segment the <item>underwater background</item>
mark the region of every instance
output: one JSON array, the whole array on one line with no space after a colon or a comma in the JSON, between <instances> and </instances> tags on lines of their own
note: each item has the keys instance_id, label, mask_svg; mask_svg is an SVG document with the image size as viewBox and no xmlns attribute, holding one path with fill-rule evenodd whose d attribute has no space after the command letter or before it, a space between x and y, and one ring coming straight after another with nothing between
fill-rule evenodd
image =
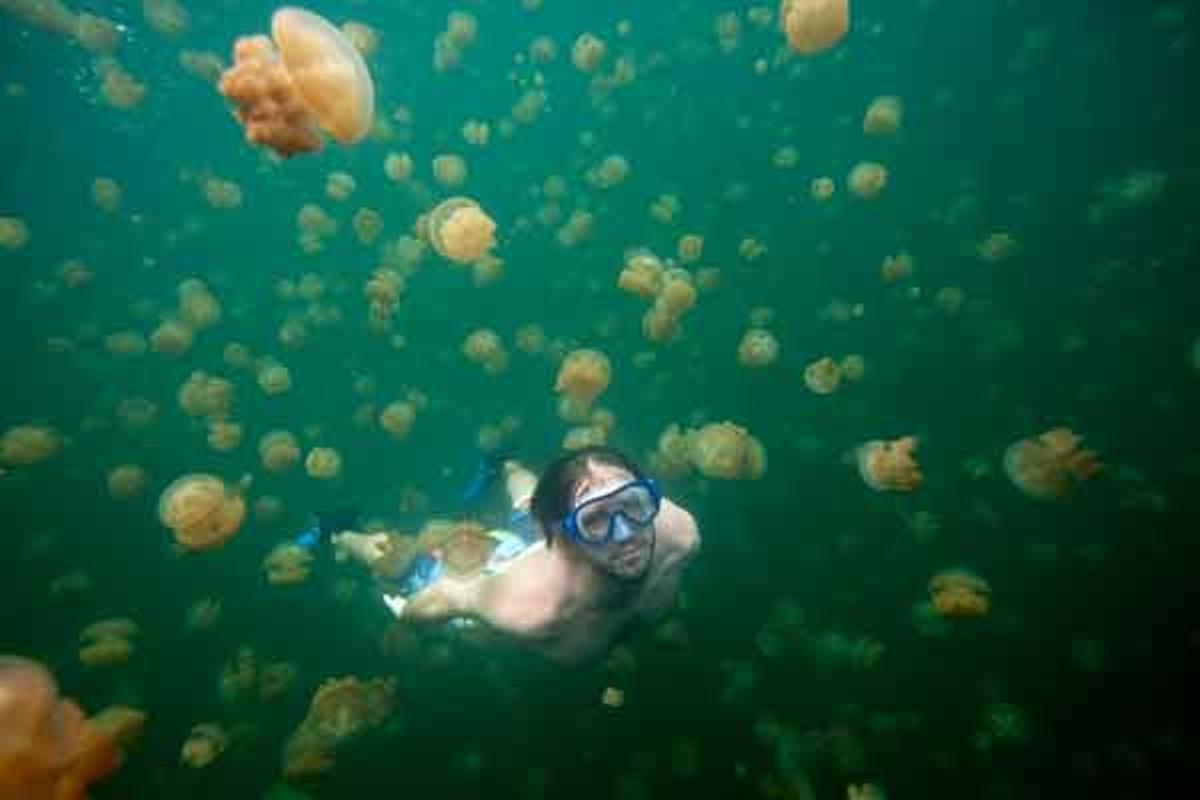
<instances>
[{"instance_id":1,"label":"underwater background","mask_svg":"<svg viewBox=\"0 0 1200 800\"><path fill-rule=\"evenodd\" d=\"M838 798L868 782L874 797L1148 797L1195 754L1196 721L1186 713L1200 638L1194 611L1200 328L1196 282L1200 185L1194 88L1200 13L1188 3L852 0L847 36L817 55L790 52L775 4L725 2L313 0L305 6L339 25L352 19L373 29L377 127L364 142L279 161L247 143L202 54L228 61L237 36L267 31L274 6L262 2L0 0L0 402L2 535L0 653L39 661L89 714L116 703L146 712L145 728L114 775L90 788L90 797L328 798L431 791L450 797L581 798L721 797ZM554 386L563 355L581 347L607 355L612 382L595 402L616 420L586 431L635 457L698 522L703 546L668 617L629 634L606 660L574 669L395 623L365 570L321 552L300 584L269 584L262 561L326 507L356 506L378 527L414 533L433 517L505 522L501 493L466 511L459 496L496 436L535 471L561 453L568 430ZM395 704L383 721L344 742L324 774L284 782L283 748L324 680L394 678ZM221 550L184 554L157 513L161 490L191 472L242 486L250 512ZM1004 468L1006 447L1062 427L1073 431L1104 467L1047 499L1022 490ZM415 238L417 216L457 194L475 199L497 223L496 273L450 262ZM628 257L647 250L697 284L697 301L663 342L642 331L650 302L617 286ZM659 437L728 421L762 445L766 468L733 478L669 458ZM912 491L874 491L855 464L862 443L914 436L923 483ZM265 469L257 442L274 429L341 454L340 474L327 479ZM115 663L85 664L79 633L109 617L134 621L133 651ZM949 569L987 587L979 614L939 616L929 581ZM195 279L220 308L177 353L154 337L164 320L186 319ZM197 371L229 381L233 399L218 414L189 414L179 393ZM202 768L181 761L181 748L198 723L215 723L228 735L225 750ZM120 43L91 40L46 25L47 9L111 21ZM295 667L278 693L229 684L238 662ZM826 395L805 380L812 363L855 355L862 369ZM373 320L366 286L378 268L404 276L398 304ZM452 12L471 16L478 31L450 64L434 58ZM877 97L898 97L903 120L883 133L864 131L864 113ZM874 198L852 192L848 174L864 160L886 167L886 187ZM486 369L462 351L480 328L499 335L504 361ZM779 349L769 364L738 359L748 330L768 330ZM608 50L592 72L572 64L572 43L590 31ZM406 398L417 414L401 438L380 427L379 411ZM459 187L440 183L430 163L444 153L463 157L470 173ZM271 395L260 384L265 363L286 366L291 388ZM314 239L297 212L315 203L334 224ZM145 481L124 492L110 478L115 467L134 464ZM412 177L388 177L388 154L412 157ZM485 146L463 140L469 119L491 125ZM361 208L379 214L377 237L353 222ZM340 200L330 173L351 175L354 189ZM607 157L624 158L629 174L606 179ZM46 447L25 457L22 428ZM837 188L822 198L812 182L826 175Z\"/></svg>"}]
</instances>

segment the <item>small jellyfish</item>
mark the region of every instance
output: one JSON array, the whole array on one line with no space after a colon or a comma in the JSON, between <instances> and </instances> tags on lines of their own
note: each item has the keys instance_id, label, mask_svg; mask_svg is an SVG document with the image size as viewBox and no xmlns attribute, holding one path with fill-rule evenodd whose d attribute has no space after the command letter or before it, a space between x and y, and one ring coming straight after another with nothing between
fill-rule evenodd
<instances>
[{"instance_id":1,"label":"small jellyfish","mask_svg":"<svg viewBox=\"0 0 1200 800\"><path fill-rule=\"evenodd\" d=\"M593 34L586 32L578 37L572 45L571 56L572 62L576 68L585 73L594 72L604 59L607 52L607 48L604 42Z\"/></svg>"},{"instance_id":2,"label":"small jellyfish","mask_svg":"<svg viewBox=\"0 0 1200 800\"><path fill-rule=\"evenodd\" d=\"M441 185L449 189L457 189L467 182L468 174L468 168L466 160L459 155L450 153L436 156L432 163L432 173L436 181Z\"/></svg>"},{"instance_id":3,"label":"small jellyfish","mask_svg":"<svg viewBox=\"0 0 1200 800\"><path fill-rule=\"evenodd\" d=\"M245 127L248 142L265 145L283 157L319 150L322 143L318 128L345 145L360 141L370 129L374 118L374 88L369 71L358 50L341 31L316 14L294 7L283 7L272 15L271 38L261 35L239 38L234 45L234 66L223 74L219 83L220 92L235 104L237 117Z\"/></svg>"},{"instance_id":4,"label":"small jellyfish","mask_svg":"<svg viewBox=\"0 0 1200 800\"><path fill-rule=\"evenodd\" d=\"M779 354L779 343L775 336L763 328L752 328L745 333L738 346L737 355L739 363L743 366L751 368L759 368L767 366L775 362Z\"/></svg>"},{"instance_id":5,"label":"small jellyfish","mask_svg":"<svg viewBox=\"0 0 1200 800\"><path fill-rule=\"evenodd\" d=\"M98 177L93 180L91 193L94 204L101 210L107 213L114 214L120 210L122 203L122 193L121 186L115 180L105 177Z\"/></svg>"},{"instance_id":6,"label":"small jellyfish","mask_svg":"<svg viewBox=\"0 0 1200 800\"><path fill-rule=\"evenodd\" d=\"M829 49L845 36L849 29L849 0L781 0L779 15L780 26L793 50L802 55L810 55Z\"/></svg>"},{"instance_id":7,"label":"small jellyfish","mask_svg":"<svg viewBox=\"0 0 1200 800\"><path fill-rule=\"evenodd\" d=\"M921 485L923 476L913 455L918 443L914 436L907 436L892 441L876 440L869 441L858 447L855 452L858 469L863 480L874 491L913 491Z\"/></svg>"},{"instance_id":8,"label":"small jellyfish","mask_svg":"<svg viewBox=\"0 0 1200 800\"><path fill-rule=\"evenodd\" d=\"M411 178L414 166L411 156L406 153L392 153L387 154L384 161L384 172L388 179L397 183L402 183L407 181Z\"/></svg>"},{"instance_id":9,"label":"small jellyfish","mask_svg":"<svg viewBox=\"0 0 1200 800\"><path fill-rule=\"evenodd\" d=\"M143 492L148 481L148 476L143 468L134 464L122 464L110 470L106 478L109 495L118 500L129 500L139 497Z\"/></svg>"},{"instance_id":10,"label":"small jellyfish","mask_svg":"<svg viewBox=\"0 0 1200 800\"><path fill-rule=\"evenodd\" d=\"M1017 441L1006 449L1003 462L1005 472L1016 487L1028 496L1040 500L1055 500L1068 496L1076 485L1096 475L1103 467L1096 452L1080 448L1081 437L1064 427L1049 430L1037 436Z\"/></svg>"},{"instance_id":11,"label":"small jellyfish","mask_svg":"<svg viewBox=\"0 0 1200 800\"><path fill-rule=\"evenodd\" d=\"M379 422L381 427L398 440L402 440L407 437L415 422L416 410L412 403L405 401L397 401L387 405L379 415Z\"/></svg>"},{"instance_id":12,"label":"small jellyfish","mask_svg":"<svg viewBox=\"0 0 1200 800\"><path fill-rule=\"evenodd\" d=\"M883 165L876 162L864 161L855 165L849 174L847 182L851 192L861 199L870 200L877 198L882 192L888 183L888 171Z\"/></svg>"},{"instance_id":13,"label":"small jellyfish","mask_svg":"<svg viewBox=\"0 0 1200 800\"><path fill-rule=\"evenodd\" d=\"M611 380L611 366L609 360L605 354L596 350L583 348L573 351L567 355L560 366L555 383L555 391L562 395L577 409L586 413L598 396L606 390Z\"/></svg>"},{"instance_id":14,"label":"small jellyfish","mask_svg":"<svg viewBox=\"0 0 1200 800\"><path fill-rule=\"evenodd\" d=\"M314 447L308 453L304 462L306 472L310 477L321 480L332 480L341 475L342 461L340 454L332 448L326 447Z\"/></svg>"},{"instance_id":15,"label":"small jellyfish","mask_svg":"<svg viewBox=\"0 0 1200 800\"><path fill-rule=\"evenodd\" d=\"M428 213L425 227L429 242L435 251L447 259L461 263L469 263L483 256L495 245L496 224L475 201L464 197L454 197L442 202Z\"/></svg>"},{"instance_id":16,"label":"small jellyfish","mask_svg":"<svg viewBox=\"0 0 1200 800\"><path fill-rule=\"evenodd\" d=\"M61 437L53 428L34 425L19 425L5 431L0 438L0 466L27 466L45 461L57 454L62 445Z\"/></svg>"},{"instance_id":17,"label":"small jellyfish","mask_svg":"<svg viewBox=\"0 0 1200 800\"><path fill-rule=\"evenodd\" d=\"M264 468L270 472L278 473L286 471L294 466L299 462L301 455L299 444L295 436L291 432L278 430L268 432L261 437L258 447L260 458Z\"/></svg>"},{"instance_id":18,"label":"small jellyfish","mask_svg":"<svg viewBox=\"0 0 1200 800\"><path fill-rule=\"evenodd\" d=\"M901 126L903 115L903 106L900 98L893 96L882 96L874 99L866 110L863 121L863 131L868 135L882 136L895 134Z\"/></svg>"},{"instance_id":19,"label":"small jellyfish","mask_svg":"<svg viewBox=\"0 0 1200 800\"><path fill-rule=\"evenodd\" d=\"M834 180L828 176L821 176L813 179L810 183L810 194L812 198L818 202L826 202L832 197L835 192L836 188Z\"/></svg>"},{"instance_id":20,"label":"small jellyfish","mask_svg":"<svg viewBox=\"0 0 1200 800\"><path fill-rule=\"evenodd\" d=\"M245 517L246 503L239 490L230 490L219 477L206 474L188 474L177 479L164 489L159 499L158 514L163 524L172 530L178 543L188 550L198 551L221 548L239 530Z\"/></svg>"},{"instance_id":21,"label":"small jellyfish","mask_svg":"<svg viewBox=\"0 0 1200 800\"><path fill-rule=\"evenodd\" d=\"M201 723L192 728L180 751L180 761L190 767L197 769L206 767L213 763L227 748L229 744L229 738L221 726L215 723Z\"/></svg>"},{"instance_id":22,"label":"small jellyfish","mask_svg":"<svg viewBox=\"0 0 1200 800\"><path fill-rule=\"evenodd\" d=\"M989 613L991 590L990 586L984 579L965 569L957 568L941 571L933 576L929 582L928 589L932 606L942 618L964 618L985 616Z\"/></svg>"},{"instance_id":23,"label":"small jellyfish","mask_svg":"<svg viewBox=\"0 0 1200 800\"><path fill-rule=\"evenodd\" d=\"M979 258L987 263L1000 263L1007 260L1013 256L1019 248L1019 242L1012 234L1002 231L998 231L990 234L976 246L976 252Z\"/></svg>"},{"instance_id":24,"label":"small jellyfish","mask_svg":"<svg viewBox=\"0 0 1200 800\"><path fill-rule=\"evenodd\" d=\"M325 192L327 197L336 201L344 201L352 195L357 187L357 183L352 175L343 171L332 171L326 177Z\"/></svg>"},{"instance_id":25,"label":"small jellyfish","mask_svg":"<svg viewBox=\"0 0 1200 800\"><path fill-rule=\"evenodd\" d=\"M262 565L269 584L274 586L283 585L293 585L305 582L310 576L313 555L310 550L290 541L277 544L265 558Z\"/></svg>"},{"instance_id":26,"label":"small jellyfish","mask_svg":"<svg viewBox=\"0 0 1200 800\"><path fill-rule=\"evenodd\" d=\"M898 254L886 256L880 267L881 278L887 283L893 283L909 278L913 271L913 259L908 253L902 252Z\"/></svg>"},{"instance_id":27,"label":"small jellyfish","mask_svg":"<svg viewBox=\"0 0 1200 800\"><path fill-rule=\"evenodd\" d=\"M490 329L483 328L475 331L468 335L462 346L462 352L470 361L482 365L489 374L498 374L506 371L509 361L509 356L498 334Z\"/></svg>"},{"instance_id":28,"label":"small jellyfish","mask_svg":"<svg viewBox=\"0 0 1200 800\"><path fill-rule=\"evenodd\" d=\"M24 247L28 242L30 238L28 227L22 219L9 216L0 216L0 249L16 250Z\"/></svg>"},{"instance_id":29,"label":"small jellyfish","mask_svg":"<svg viewBox=\"0 0 1200 800\"><path fill-rule=\"evenodd\" d=\"M708 424L689 434L689 455L692 464L706 477L725 480L756 479L762 477L766 467L766 453L761 443L744 428L730 422Z\"/></svg>"},{"instance_id":30,"label":"small jellyfish","mask_svg":"<svg viewBox=\"0 0 1200 800\"><path fill-rule=\"evenodd\" d=\"M842 374L840 366L832 357L825 356L807 365L804 372L804 381L807 388L815 394L828 395L836 391L841 381Z\"/></svg>"}]
</instances>

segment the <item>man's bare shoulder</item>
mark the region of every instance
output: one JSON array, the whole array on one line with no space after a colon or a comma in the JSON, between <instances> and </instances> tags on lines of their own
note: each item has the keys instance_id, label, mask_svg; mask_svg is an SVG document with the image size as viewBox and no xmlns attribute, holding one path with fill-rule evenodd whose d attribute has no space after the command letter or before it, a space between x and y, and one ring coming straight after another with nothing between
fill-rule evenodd
<instances>
[{"instance_id":1,"label":"man's bare shoulder","mask_svg":"<svg viewBox=\"0 0 1200 800\"><path fill-rule=\"evenodd\" d=\"M481 584L479 595L480 615L493 626L515 635L534 638L543 634L548 627L558 620L568 586L558 558L544 546L536 551L526 554L502 572L485 578Z\"/></svg>"},{"instance_id":2,"label":"man's bare shoulder","mask_svg":"<svg viewBox=\"0 0 1200 800\"><path fill-rule=\"evenodd\" d=\"M698 526L692 514L669 499L664 498L657 527L660 546L664 555L676 560L688 560L700 550L700 536Z\"/></svg>"}]
</instances>

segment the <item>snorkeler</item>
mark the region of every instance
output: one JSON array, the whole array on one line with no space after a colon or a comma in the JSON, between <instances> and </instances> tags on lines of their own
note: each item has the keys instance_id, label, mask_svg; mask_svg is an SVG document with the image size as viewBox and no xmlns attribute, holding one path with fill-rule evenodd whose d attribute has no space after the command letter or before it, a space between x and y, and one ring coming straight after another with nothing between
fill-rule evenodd
<instances>
[{"instance_id":1,"label":"snorkeler","mask_svg":"<svg viewBox=\"0 0 1200 800\"><path fill-rule=\"evenodd\" d=\"M513 514L507 531L488 532L498 542L483 570L468 577L450 575L437 551L418 556L383 598L398 619L416 624L458 622L525 645L558 662L578 663L601 655L636 622L657 619L673 605L684 569L699 551L700 537L692 515L663 496L660 487L623 454L607 447L588 447L560 457L538 478L514 461L503 462L502 469ZM341 531L330 537L341 557L352 557L372 567L386 551L386 535Z\"/></svg>"}]
</instances>

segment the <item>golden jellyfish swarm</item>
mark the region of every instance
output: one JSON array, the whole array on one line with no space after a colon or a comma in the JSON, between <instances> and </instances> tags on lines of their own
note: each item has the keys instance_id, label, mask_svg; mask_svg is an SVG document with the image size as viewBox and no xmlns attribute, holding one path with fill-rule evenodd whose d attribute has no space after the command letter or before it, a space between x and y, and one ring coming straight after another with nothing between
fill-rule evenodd
<instances>
[{"instance_id":1,"label":"golden jellyfish swarm","mask_svg":"<svg viewBox=\"0 0 1200 800\"><path fill-rule=\"evenodd\" d=\"M258 449L261 463L267 471L275 473L285 472L293 467L301 460L301 449L295 436L287 431L278 430L266 433L259 440Z\"/></svg>"},{"instance_id":2,"label":"golden jellyfish swarm","mask_svg":"<svg viewBox=\"0 0 1200 800\"><path fill-rule=\"evenodd\" d=\"M106 483L110 496L118 500L129 500L137 498L143 493L148 482L148 476L143 468L134 464L121 464L109 471L106 478Z\"/></svg>"},{"instance_id":3,"label":"golden jellyfish swarm","mask_svg":"<svg viewBox=\"0 0 1200 800\"><path fill-rule=\"evenodd\" d=\"M618 288L622 290L646 299L655 299L662 287L665 267L654 254L644 250L637 250L627 256L617 281Z\"/></svg>"},{"instance_id":4,"label":"golden jellyfish swarm","mask_svg":"<svg viewBox=\"0 0 1200 800\"><path fill-rule=\"evenodd\" d=\"M929 582L928 589L931 604L940 617L947 618L966 618L986 616L990 610L991 587L984 579L965 569L957 568L942 571L933 576Z\"/></svg>"},{"instance_id":5,"label":"golden jellyfish swarm","mask_svg":"<svg viewBox=\"0 0 1200 800\"><path fill-rule=\"evenodd\" d=\"M342 144L354 144L366 136L374 120L374 85L362 56L345 34L320 16L296 7L284 7L273 13L270 38L260 35L239 38L234 44L234 65L221 76L218 90L236 106L236 116L244 127L247 141L268 147L284 158L321 149L320 129Z\"/></svg>"},{"instance_id":6,"label":"golden jellyfish swarm","mask_svg":"<svg viewBox=\"0 0 1200 800\"><path fill-rule=\"evenodd\" d=\"M166 487L160 496L158 508L159 519L167 527L171 529L177 542L187 550L196 551L218 549L237 533L245 519L246 501L239 491L229 489L219 477L197 473L182 476Z\"/></svg>"},{"instance_id":7,"label":"golden jellyfish swarm","mask_svg":"<svg viewBox=\"0 0 1200 800\"><path fill-rule=\"evenodd\" d=\"M353 677L325 681L312 697L309 711L302 723L290 736L284 748L283 769L285 778L296 779L323 774L331 770L335 763L335 749L342 743L382 724L392 714L396 701L394 681L379 679L366 681Z\"/></svg>"},{"instance_id":8,"label":"golden jellyfish swarm","mask_svg":"<svg viewBox=\"0 0 1200 800\"><path fill-rule=\"evenodd\" d=\"M49 427L32 425L18 425L6 431L0 438L0 465L11 466L28 466L48 460L58 453L62 446L61 438L55 430Z\"/></svg>"},{"instance_id":9,"label":"golden jellyfish swarm","mask_svg":"<svg viewBox=\"0 0 1200 800\"><path fill-rule=\"evenodd\" d=\"M767 366L775 362L779 354L779 343L775 336L768 330L761 328L754 328L747 331L740 341L737 352L738 361L742 366L750 368L759 368Z\"/></svg>"},{"instance_id":10,"label":"golden jellyfish swarm","mask_svg":"<svg viewBox=\"0 0 1200 800\"><path fill-rule=\"evenodd\" d=\"M865 134L878 136L893 135L899 130L903 119L903 106L900 98L893 96L881 96L872 101L865 112L863 122L863 130Z\"/></svg>"},{"instance_id":11,"label":"golden jellyfish swarm","mask_svg":"<svg viewBox=\"0 0 1200 800\"><path fill-rule=\"evenodd\" d=\"M688 434L689 454L691 462L705 477L724 480L757 479L764 474L766 467L766 453L761 443L744 428L731 422L709 423Z\"/></svg>"},{"instance_id":12,"label":"golden jellyfish swarm","mask_svg":"<svg viewBox=\"0 0 1200 800\"><path fill-rule=\"evenodd\" d=\"M889 491L904 492L913 491L921 485L923 477L914 455L918 442L915 437L907 436L892 441L874 440L864 443L855 450L856 461L860 475L868 487L876 491Z\"/></svg>"},{"instance_id":13,"label":"golden jellyfish swarm","mask_svg":"<svg viewBox=\"0 0 1200 800\"><path fill-rule=\"evenodd\" d=\"M826 356L811 363L804 370L804 381L807 388L815 394L828 395L836 391L840 384L842 376L840 365L830 357Z\"/></svg>"},{"instance_id":14,"label":"golden jellyfish swarm","mask_svg":"<svg viewBox=\"0 0 1200 800\"><path fill-rule=\"evenodd\" d=\"M333 480L340 476L342 468L342 459L339 453L335 449L327 447L314 447L308 452L304 463L306 472L310 477L320 480Z\"/></svg>"},{"instance_id":15,"label":"golden jellyfish swarm","mask_svg":"<svg viewBox=\"0 0 1200 800\"><path fill-rule=\"evenodd\" d=\"M430 244L437 253L450 260L460 263L470 263L480 258L494 247L496 224L483 210L476 201L465 197L453 197L442 202L428 213L425 227Z\"/></svg>"},{"instance_id":16,"label":"golden jellyfish swarm","mask_svg":"<svg viewBox=\"0 0 1200 800\"><path fill-rule=\"evenodd\" d=\"M849 0L782 0L779 11L780 26L793 50L802 55L810 55L824 51L832 47L845 36L850 27Z\"/></svg>"},{"instance_id":17,"label":"golden jellyfish swarm","mask_svg":"<svg viewBox=\"0 0 1200 800\"><path fill-rule=\"evenodd\" d=\"M229 738L221 726L215 723L201 723L192 728L180 751L180 761L187 766L198 769L206 767L213 763L227 748L229 744Z\"/></svg>"},{"instance_id":18,"label":"golden jellyfish swarm","mask_svg":"<svg viewBox=\"0 0 1200 800\"><path fill-rule=\"evenodd\" d=\"M59 697L53 676L40 663L13 656L0 656L0 798L7 800L83 800L90 786L117 769L123 759L122 747L137 737L145 721L144 713L123 707L113 707L88 720L75 702Z\"/></svg>"},{"instance_id":19,"label":"golden jellyfish swarm","mask_svg":"<svg viewBox=\"0 0 1200 800\"><path fill-rule=\"evenodd\" d=\"M1014 485L1027 496L1041 500L1055 500L1068 496L1076 485L1096 475L1103 467L1096 452L1081 448L1081 437L1064 427L1058 427L1031 438L1019 440L1006 449L1003 462L1005 472Z\"/></svg>"},{"instance_id":20,"label":"golden jellyfish swarm","mask_svg":"<svg viewBox=\"0 0 1200 800\"><path fill-rule=\"evenodd\" d=\"M294 585L305 582L310 576L313 554L306 548L293 542L285 542L277 545L268 553L262 564L268 583L273 586Z\"/></svg>"},{"instance_id":21,"label":"golden jellyfish swarm","mask_svg":"<svg viewBox=\"0 0 1200 800\"><path fill-rule=\"evenodd\" d=\"M881 194L888 182L888 171L883 165L876 162L864 161L854 166L848 176L847 183L851 192L862 200L873 200Z\"/></svg>"}]
</instances>

